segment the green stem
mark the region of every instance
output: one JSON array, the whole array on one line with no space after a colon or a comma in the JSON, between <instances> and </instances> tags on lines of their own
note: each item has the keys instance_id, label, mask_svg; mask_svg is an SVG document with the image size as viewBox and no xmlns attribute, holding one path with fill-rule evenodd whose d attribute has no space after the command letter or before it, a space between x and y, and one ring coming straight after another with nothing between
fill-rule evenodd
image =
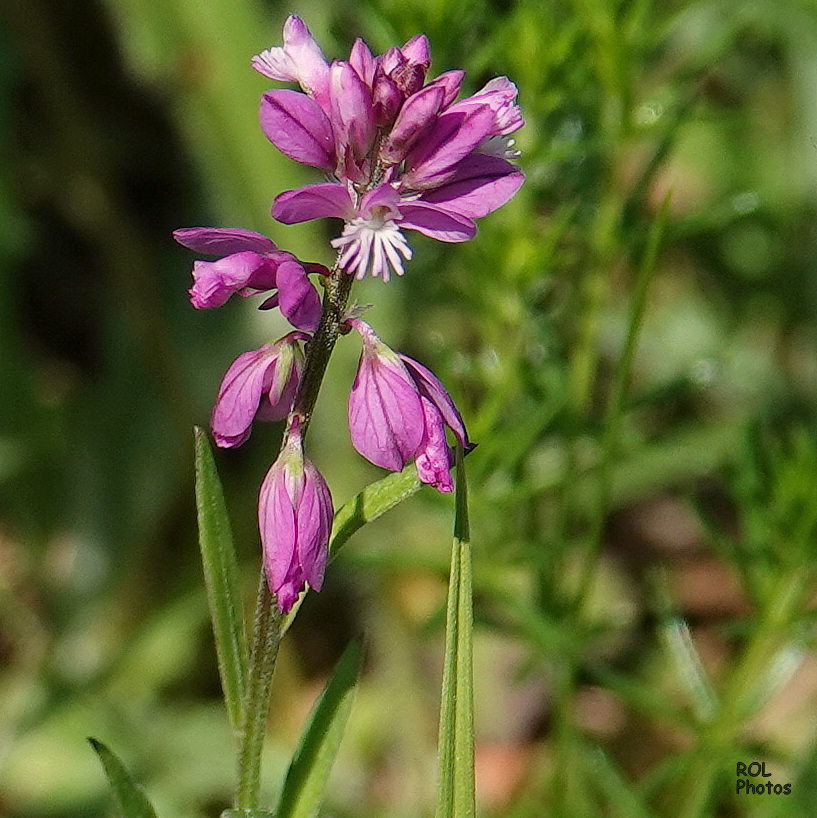
<instances>
[{"instance_id":1,"label":"green stem","mask_svg":"<svg viewBox=\"0 0 817 818\"><path fill-rule=\"evenodd\" d=\"M278 649L283 632L283 619L275 597L270 591L262 567L257 604L248 685L238 759L238 783L235 804L237 809L257 809L260 801L260 766L269 708L271 686ZM328 363L340 332L345 309L354 279L336 263L326 280L321 319L315 334L307 346L304 370L290 417L297 415L301 418L301 431L305 435Z\"/></svg>"},{"instance_id":2,"label":"green stem","mask_svg":"<svg viewBox=\"0 0 817 818\"><path fill-rule=\"evenodd\" d=\"M238 760L238 783L235 805L237 809L255 809L259 807L260 793L260 765L268 715L270 691L279 644L282 617L276 601L269 589L262 569L256 612L248 685Z\"/></svg>"}]
</instances>

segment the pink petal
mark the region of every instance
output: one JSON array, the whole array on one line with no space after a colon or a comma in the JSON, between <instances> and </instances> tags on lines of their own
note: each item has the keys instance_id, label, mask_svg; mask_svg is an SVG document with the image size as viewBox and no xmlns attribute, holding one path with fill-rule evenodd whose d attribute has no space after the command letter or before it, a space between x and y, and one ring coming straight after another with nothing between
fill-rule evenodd
<instances>
[{"instance_id":1,"label":"pink petal","mask_svg":"<svg viewBox=\"0 0 817 818\"><path fill-rule=\"evenodd\" d=\"M373 55L367 44L361 38L357 38L354 43L350 53L349 62L353 67L359 76L369 87L373 87L376 66L377 64Z\"/></svg>"},{"instance_id":2,"label":"pink petal","mask_svg":"<svg viewBox=\"0 0 817 818\"><path fill-rule=\"evenodd\" d=\"M465 72L461 70L451 70L440 75L432 81L428 83L426 87L442 87L444 91L443 107L450 105L459 93Z\"/></svg>"},{"instance_id":3,"label":"pink petal","mask_svg":"<svg viewBox=\"0 0 817 818\"><path fill-rule=\"evenodd\" d=\"M398 353L401 360L406 367L421 395L430 401L436 407L445 423L452 431L460 444L467 451L472 449L462 417L448 392L433 372L415 360L402 354Z\"/></svg>"},{"instance_id":4,"label":"pink petal","mask_svg":"<svg viewBox=\"0 0 817 818\"><path fill-rule=\"evenodd\" d=\"M284 46L271 48L254 57L251 65L259 72L273 79L281 81L296 82L322 105L328 100L328 66L320 47L301 18L291 15L286 20L283 31Z\"/></svg>"},{"instance_id":5,"label":"pink petal","mask_svg":"<svg viewBox=\"0 0 817 818\"><path fill-rule=\"evenodd\" d=\"M400 203L400 210L403 218L399 223L400 227L413 230L441 241L450 242L460 242L470 240L476 233L476 226L472 220L464 216L446 210L436 205L426 203L422 201Z\"/></svg>"},{"instance_id":6,"label":"pink petal","mask_svg":"<svg viewBox=\"0 0 817 818\"><path fill-rule=\"evenodd\" d=\"M298 540L298 555L303 575L313 590L317 591L321 589L327 560L329 539L333 516L333 506L330 492L324 478L310 461L304 460L304 485L297 512Z\"/></svg>"},{"instance_id":7,"label":"pink petal","mask_svg":"<svg viewBox=\"0 0 817 818\"><path fill-rule=\"evenodd\" d=\"M310 331L316 331L321 315L321 302L317 290L309 279L303 267L297 261L289 261L280 265L276 274L276 280L279 293L279 304L281 311L293 326L299 329Z\"/></svg>"},{"instance_id":8,"label":"pink petal","mask_svg":"<svg viewBox=\"0 0 817 818\"><path fill-rule=\"evenodd\" d=\"M379 151L382 160L390 164L397 164L402 161L415 144L432 125L436 117L443 106L445 91L442 87L429 85L408 98L401 108L390 134Z\"/></svg>"},{"instance_id":9,"label":"pink petal","mask_svg":"<svg viewBox=\"0 0 817 818\"><path fill-rule=\"evenodd\" d=\"M284 154L296 161L328 171L332 171L335 161L333 132L328 118L318 103L307 95L289 90L277 90L265 93L262 97L260 112L261 127L268 139Z\"/></svg>"},{"instance_id":10,"label":"pink petal","mask_svg":"<svg viewBox=\"0 0 817 818\"><path fill-rule=\"evenodd\" d=\"M232 295L248 286L254 277L274 278L275 263L254 252L243 251L213 262L198 261L194 262L193 274L194 282L190 290L191 302L196 309L204 309L218 307L224 304Z\"/></svg>"},{"instance_id":11,"label":"pink petal","mask_svg":"<svg viewBox=\"0 0 817 818\"><path fill-rule=\"evenodd\" d=\"M178 229L173 232L174 239L184 246L197 252L223 256L245 251L252 251L261 254L277 250L276 245L268 238L256 232L237 228L225 228L195 227Z\"/></svg>"},{"instance_id":12,"label":"pink petal","mask_svg":"<svg viewBox=\"0 0 817 818\"><path fill-rule=\"evenodd\" d=\"M396 359L387 363L365 344L349 399L348 416L352 442L357 451L375 465L395 471L401 470L414 454L421 441L424 427L422 409L418 393L404 366Z\"/></svg>"},{"instance_id":13,"label":"pink petal","mask_svg":"<svg viewBox=\"0 0 817 818\"><path fill-rule=\"evenodd\" d=\"M211 418L211 426L215 440L218 446L226 448L241 445L250 435L251 427L263 395L271 377L271 368L275 366L277 357L273 345L266 344L257 350L244 353L237 358L229 368L223 379Z\"/></svg>"},{"instance_id":14,"label":"pink petal","mask_svg":"<svg viewBox=\"0 0 817 818\"><path fill-rule=\"evenodd\" d=\"M334 61L330 68L330 96L332 125L340 144L351 149L353 158L360 161L369 153L375 136L375 124L371 89L365 84L351 64L345 61Z\"/></svg>"},{"instance_id":15,"label":"pink petal","mask_svg":"<svg viewBox=\"0 0 817 818\"><path fill-rule=\"evenodd\" d=\"M272 216L281 223L292 224L325 217L337 217L351 220L355 214L353 204L346 187L340 184L330 182L311 185L285 192L277 196L272 207Z\"/></svg>"},{"instance_id":16,"label":"pink petal","mask_svg":"<svg viewBox=\"0 0 817 818\"><path fill-rule=\"evenodd\" d=\"M479 106L472 111L452 113L447 111L438 117L432 129L406 159L407 172L403 175L403 184L408 188L418 190L436 187L448 180L453 166L474 150L491 132L494 124L494 114L488 106Z\"/></svg>"},{"instance_id":17,"label":"pink petal","mask_svg":"<svg viewBox=\"0 0 817 818\"><path fill-rule=\"evenodd\" d=\"M415 459L418 475L421 482L431 485L439 491L445 493L451 492L454 488L450 470L452 464L450 449L447 442L442 418L436 407L426 397L421 397L425 420L425 429L422 441Z\"/></svg>"},{"instance_id":18,"label":"pink petal","mask_svg":"<svg viewBox=\"0 0 817 818\"><path fill-rule=\"evenodd\" d=\"M297 557L297 530L294 504L288 490L284 464L280 457L269 470L261 487L259 497L259 524L266 577L271 591L276 594L280 608L285 612L291 608L303 586L299 581L299 567Z\"/></svg>"},{"instance_id":19,"label":"pink petal","mask_svg":"<svg viewBox=\"0 0 817 818\"><path fill-rule=\"evenodd\" d=\"M422 197L422 201L433 203L447 210L473 219L485 216L510 200L524 181L525 177L521 170L507 161L498 157L475 153L468 156L458 164L451 179L439 187L425 193Z\"/></svg>"},{"instance_id":20,"label":"pink petal","mask_svg":"<svg viewBox=\"0 0 817 818\"><path fill-rule=\"evenodd\" d=\"M430 48L428 38L423 34L418 34L411 38L400 50L407 62L416 64L428 69L431 63Z\"/></svg>"}]
</instances>

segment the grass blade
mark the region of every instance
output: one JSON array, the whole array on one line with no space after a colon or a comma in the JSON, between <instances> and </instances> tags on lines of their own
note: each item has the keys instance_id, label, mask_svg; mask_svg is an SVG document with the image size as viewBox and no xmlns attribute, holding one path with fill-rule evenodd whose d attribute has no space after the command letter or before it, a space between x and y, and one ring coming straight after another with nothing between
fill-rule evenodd
<instances>
[{"instance_id":1,"label":"grass blade","mask_svg":"<svg viewBox=\"0 0 817 818\"><path fill-rule=\"evenodd\" d=\"M276 818L312 818L317 814L323 797L331 766L334 761L351 708L354 690L362 662L362 649L358 643L352 643L346 650L337 665L333 675L313 709L289 768L284 784Z\"/></svg>"},{"instance_id":2,"label":"grass blade","mask_svg":"<svg viewBox=\"0 0 817 818\"><path fill-rule=\"evenodd\" d=\"M156 818L156 814L142 789L135 783L118 757L101 742L94 738L88 738L89 742L99 758L110 786L116 805L117 810L122 818Z\"/></svg>"},{"instance_id":3,"label":"grass blade","mask_svg":"<svg viewBox=\"0 0 817 818\"><path fill-rule=\"evenodd\" d=\"M247 684L248 668L248 653L246 631L242 610L237 563L221 485L206 434L200 427L194 427L195 443L196 499L197 505L200 547L220 673L225 702L233 732L237 735L241 728L242 706Z\"/></svg>"},{"instance_id":4,"label":"grass blade","mask_svg":"<svg viewBox=\"0 0 817 818\"><path fill-rule=\"evenodd\" d=\"M456 479L456 504L453 546L446 619L446 638L438 748L438 782L436 818L474 818L475 812L473 675L472 656L472 576L466 481L461 447L457 447Z\"/></svg>"}]
</instances>

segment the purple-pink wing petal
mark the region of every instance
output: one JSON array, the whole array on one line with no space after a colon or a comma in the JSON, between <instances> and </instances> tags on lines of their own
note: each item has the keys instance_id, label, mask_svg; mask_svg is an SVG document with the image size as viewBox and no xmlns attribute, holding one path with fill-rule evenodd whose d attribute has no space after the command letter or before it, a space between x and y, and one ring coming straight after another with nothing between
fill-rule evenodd
<instances>
[{"instance_id":1,"label":"purple-pink wing petal","mask_svg":"<svg viewBox=\"0 0 817 818\"><path fill-rule=\"evenodd\" d=\"M279 461L274 462L262 484L259 496L259 523L266 576L271 591L277 595L279 605L284 612L288 611L294 603L303 585L299 586L299 567L297 559L297 533L295 509L286 484L285 466Z\"/></svg>"},{"instance_id":2,"label":"purple-pink wing petal","mask_svg":"<svg viewBox=\"0 0 817 818\"><path fill-rule=\"evenodd\" d=\"M404 366L397 361L384 364L364 347L356 376L350 393L348 415L352 442L357 451L375 465L395 471L401 470L414 454L422 438L424 423L419 396Z\"/></svg>"},{"instance_id":3,"label":"purple-pink wing petal","mask_svg":"<svg viewBox=\"0 0 817 818\"><path fill-rule=\"evenodd\" d=\"M330 68L330 91L332 126L342 145L350 148L355 159L362 159L369 151L375 135L376 126L374 118L371 89L364 82L350 63L345 61L334 61Z\"/></svg>"},{"instance_id":4,"label":"purple-pink wing petal","mask_svg":"<svg viewBox=\"0 0 817 818\"><path fill-rule=\"evenodd\" d=\"M223 448L235 447L242 444L250 435L252 423L258 411L261 400L271 376L270 369L276 365L276 357L270 344L266 344L259 349L241 354L229 368L223 379L211 418L211 426L216 444Z\"/></svg>"},{"instance_id":5,"label":"purple-pink wing petal","mask_svg":"<svg viewBox=\"0 0 817 818\"><path fill-rule=\"evenodd\" d=\"M313 590L317 591L321 589L326 565L333 512L331 494L324 478L312 463L306 459L304 463L304 486L297 513L299 559L305 579Z\"/></svg>"},{"instance_id":6,"label":"purple-pink wing petal","mask_svg":"<svg viewBox=\"0 0 817 818\"><path fill-rule=\"evenodd\" d=\"M354 43L350 53L349 62L353 67L359 76L369 87L373 86L376 64L374 56L366 43L361 38L357 38Z\"/></svg>"},{"instance_id":7,"label":"purple-pink wing petal","mask_svg":"<svg viewBox=\"0 0 817 818\"><path fill-rule=\"evenodd\" d=\"M465 74L463 70L451 70L439 75L425 87L440 87L444 90L443 107L450 105L459 93Z\"/></svg>"},{"instance_id":8,"label":"purple-pink wing petal","mask_svg":"<svg viewBox=\"0 0 817 818\"><path fill-rule=\"evenodd\" d=\"M401 203L400 210L403 217L400 223L400 227L410 229L444 242L460 242L472 239L476 232L476 226L471 219L456 213L449 212L441 207L420 201Z\"/></svg>"},{"instance_id":9,"label":"purple-pink wing petal","mask_svg":"<svg viewBox=\"0 0 817 818\"><path fill-rule=\"evenodd\" d=\"M281 311L291 324L297 328L311 332L316 330L320 319L321 311L321 303L317 290L309 279L303 267L297 261L287 261L280 265L276 274L276 278L279 295L279 304Z\"/></svg>"},{"instance_id":10,"label":"purple-pink wing petal","mask_svg":"<svg viewBox=\"0 0 817 818\"><path fill-rule=\"evenodd\" d=\"M276 245L267 237L253 231L236 228L195 227L178 229L173 232L174 239L179 243L188 248L201 253L223 256L245 251L252 251L261 254L277 250Z\"/></svg>"},{"instance_id":11,"label":"purple-pink wing petal","mask_svg":"<svg viewBox=\"0 0 817 818\"><path fill-rule=\"evenodd\" d=\"M406 160L407 171L402 178L404 186L414 190L427 189L439 186L449 178L453 167L476 148L491 133L494 123L494 113L486 104L465 112L445 112L438 117L433 127L408 156Z\"/></svg>"},{"instance_id":12,"label":"purple-pink wing petal","mask_svg":"<svg viewBox=\"0 0 817 818\"><path fill-rule=\"evenodd\" d=\"M525 179L524 173L516 166L499 157L475 153L468 156L457 165L453 177L443 185L424 194L420 200L438 205L448 211L454 212L472 219L485 216L509 201L517 191Z\"/></svg>"},{"instance_id":13,"label":"purple-pink wing petal","mask_svg":"<svg viewBox=\"0 0 817 818\"><path fill-rule=\"evenodd\" d=\"M443 106L445 91L443 87L429 85L407 99L399 113L390 134L381 148L380 157L389 164L396 164L402 161L413 146L431 126L435 118Z\"/></svg>"},{"instance_id":14,"label":"purple-pink wing petal","mask_svg":"<svg viewBox=\"0 0 817 818\"><path fill-rule=\"evenodd\" d=\"M330 182L306 186L279 194L274 201L271 215L280 222L287 224L298 223L318 218L331 217L345 218L351 220L355 214L353 204L345 185Z\"/></svg>"},{"instance_id":15,"label":"purple-pink wing petal","mask_svg":"<svg viewBox=\"0 0 817 818\"><path fill-rule=\"evenodd\" d=\"M276 90L263 94L260 110L260 125L267 138L284 154L296 161L328 171L332 170L335 162L333 133L329 120L319 104L309 96L292 90Z\"/></svg>"},{"instance_id":16,"label":"purple-pink wing petal","mask_svg":"<svg viewBox=\"0 0 817 818\"><path fill-rule=\"evenodd\" d=\"M445 423L452 431L460 444L467 452L473 447L469 440L463 419L452 399L446 389L433 372L415 360L402 354L398 353L401 360L407 369L422 396L430 400L439 411Z\"/></svg>"}]
</instances>

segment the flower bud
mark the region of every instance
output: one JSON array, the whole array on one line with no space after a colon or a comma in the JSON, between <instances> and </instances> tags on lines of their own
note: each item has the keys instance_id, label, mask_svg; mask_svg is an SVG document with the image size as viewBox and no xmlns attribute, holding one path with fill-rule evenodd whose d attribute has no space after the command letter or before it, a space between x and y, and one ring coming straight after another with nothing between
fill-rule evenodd
<instances>
[{"instance_id":1,"label":"flower bud","mask_svg":"<svg viewBox=\"0 0 817 818\"><path fill-rule=\"evenodd\" d=\"M302 435L297 418L288 431L285 446L263 481L259 497L259 524L266 578L271 592L275 594L282 612L287 614L307 584L315 591L319 591L322 585L326 565L333 513L331 494L324 478L311 462L304 458Z\"/></svg>"}]
</instances>

